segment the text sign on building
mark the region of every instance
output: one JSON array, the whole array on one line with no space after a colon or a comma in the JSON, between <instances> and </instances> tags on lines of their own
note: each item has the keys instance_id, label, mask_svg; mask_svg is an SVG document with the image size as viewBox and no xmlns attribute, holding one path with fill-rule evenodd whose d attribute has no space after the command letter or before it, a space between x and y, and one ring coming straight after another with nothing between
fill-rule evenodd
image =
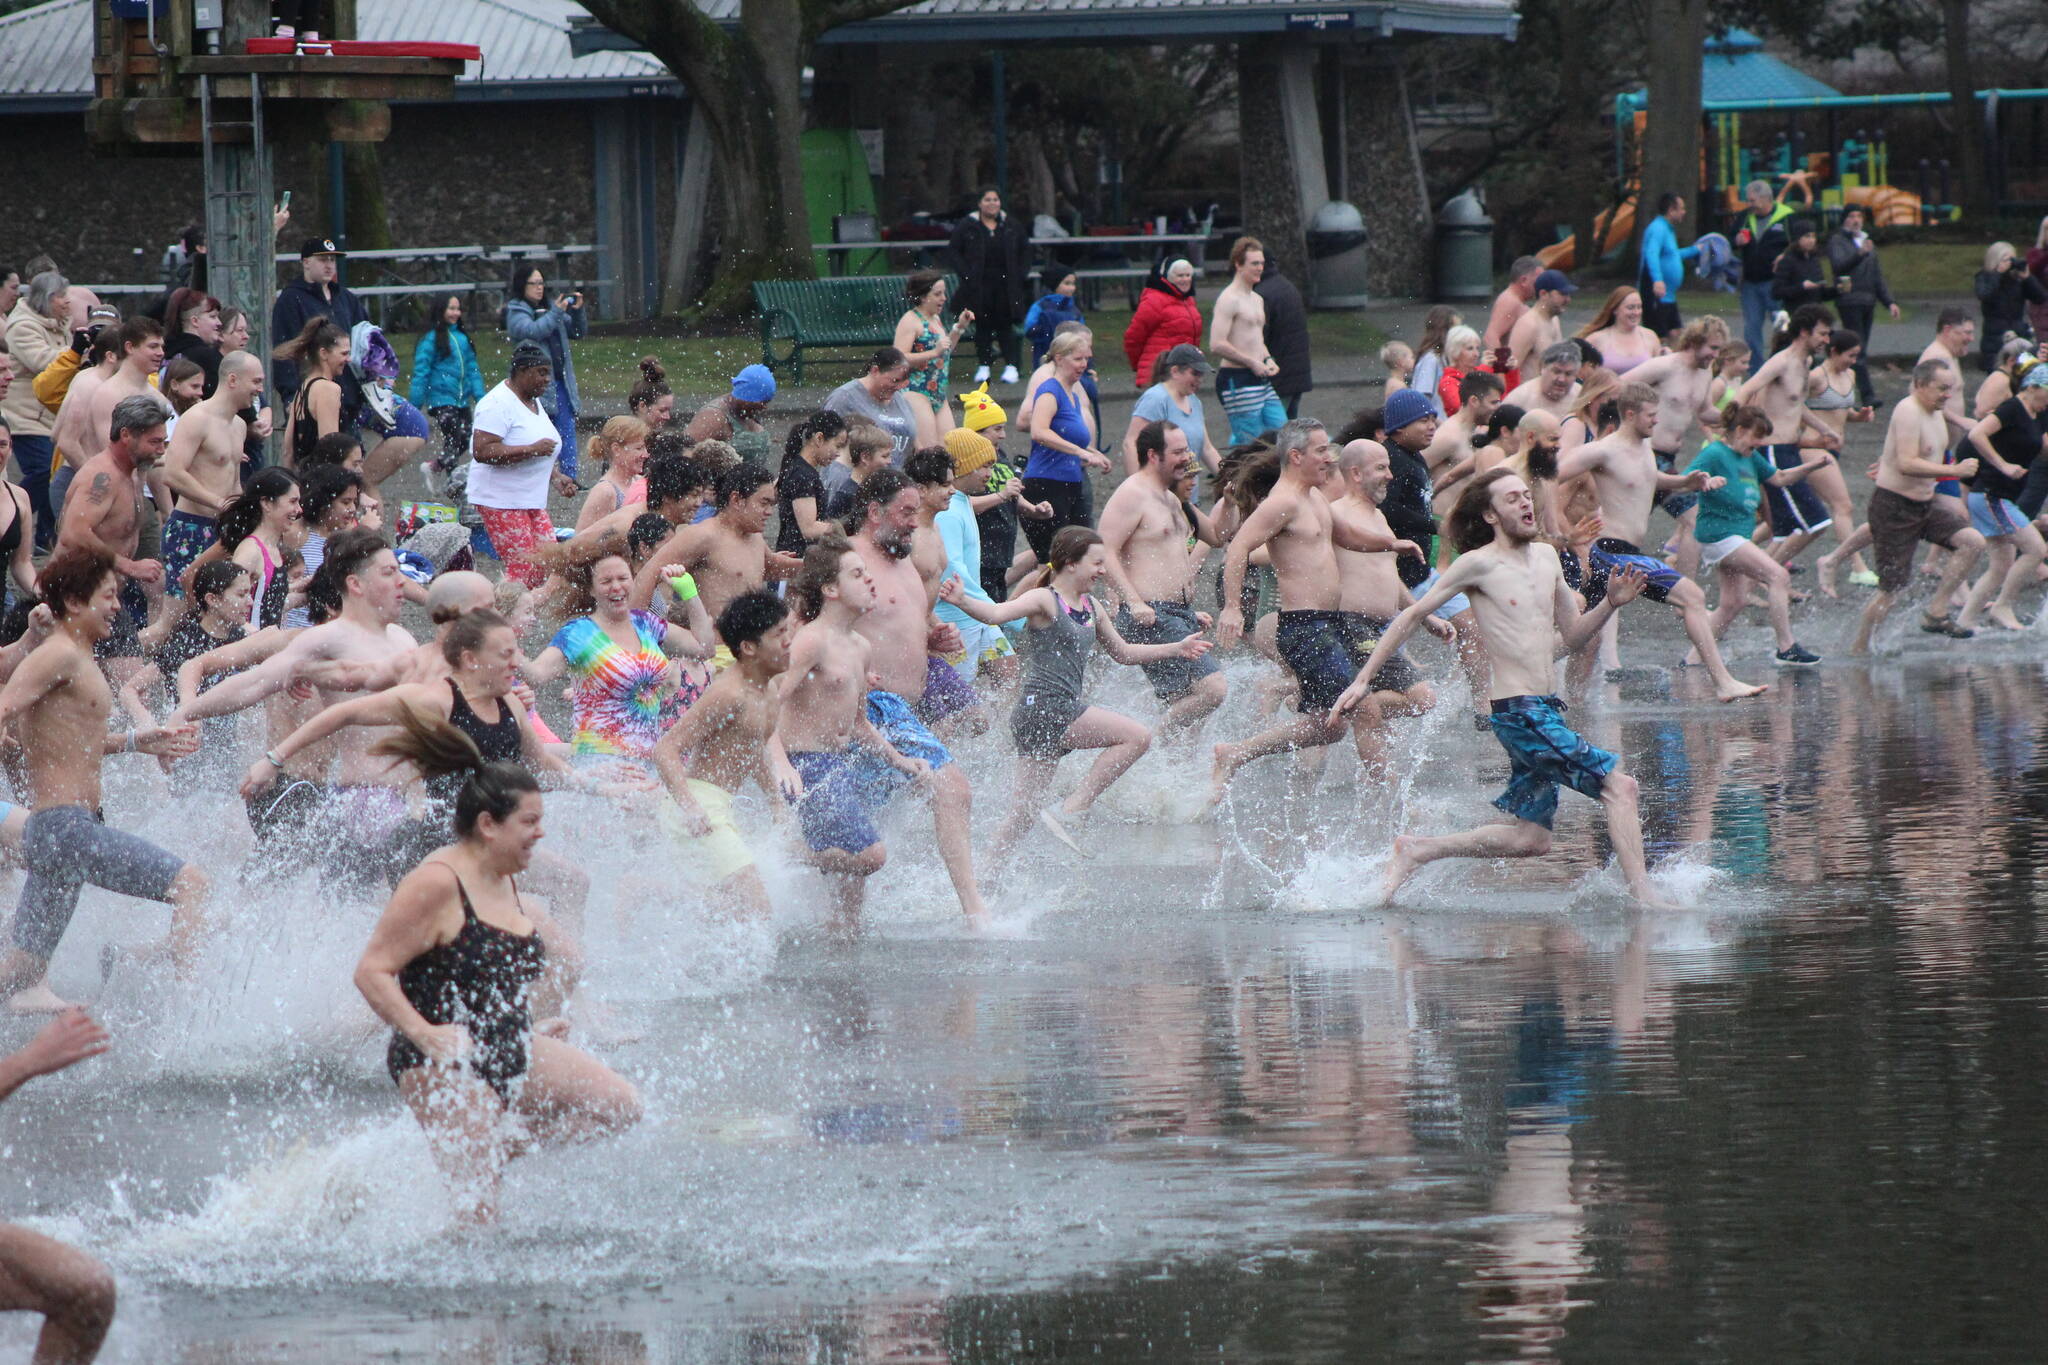
<instances>
[{"instance_id":1,"label":"text sign on building","mask_svg":"<svg viewBox=\"0 0 2048 1365\"><path fill-rule=\"evenodd\" d=\"M1348 11L1334 12L1319 12L1293 13L1286 16L1286 29L1291 30L1304 30L1323 31L1339 29L1349 29L1355 27L1355 15Z\"/></svg>"}]
</instances>

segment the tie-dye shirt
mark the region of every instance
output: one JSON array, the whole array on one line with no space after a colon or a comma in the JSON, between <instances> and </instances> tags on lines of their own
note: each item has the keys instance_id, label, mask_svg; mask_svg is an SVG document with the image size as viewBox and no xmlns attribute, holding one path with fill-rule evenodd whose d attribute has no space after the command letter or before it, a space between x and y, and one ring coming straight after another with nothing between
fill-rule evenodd
<instances>
[{"instance_id":1,"label":"tie-dye shirt","mask_svg":"<svg viewBox=\"0 0 2048 1365\"><path fill-rule=\"evenodd\" d=\"M647 757L661 734L675 722L695 696L665 685L670 660L660 647L669 625L653 612L632 611L631 616L637 638L637 648L621 647L592 616L572 620L560 628L549 644L562 653L573 675L574 747L577 753Z\"/></svg>"}]
</instances>

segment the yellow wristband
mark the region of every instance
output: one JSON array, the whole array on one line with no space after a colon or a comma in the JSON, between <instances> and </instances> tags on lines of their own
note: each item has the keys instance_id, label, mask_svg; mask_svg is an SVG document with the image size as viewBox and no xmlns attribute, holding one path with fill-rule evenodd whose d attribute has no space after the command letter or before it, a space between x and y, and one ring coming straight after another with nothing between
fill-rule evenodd
<instances>
[{"instance_id":1,"label":"yellow wristband","mask_svg":"<svg viewBox=\"0 0 2048 1365\"><path fill-rule=\"evenodd\" d=\"M669 577L667 581L678 600L686 602L698 597L699 591L692 574L687 572Z\"/></svg>"}]
</instances>

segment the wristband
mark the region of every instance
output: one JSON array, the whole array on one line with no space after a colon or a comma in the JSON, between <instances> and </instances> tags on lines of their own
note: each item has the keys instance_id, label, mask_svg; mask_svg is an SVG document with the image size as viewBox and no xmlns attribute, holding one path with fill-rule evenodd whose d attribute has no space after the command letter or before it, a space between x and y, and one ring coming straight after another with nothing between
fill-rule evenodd
<instances>
[{"instance_id":1,"label":"wristband","mask_svg":"<svg viewBox=\"0 0 2048 1365\"><path fill-rule=\"evenodd\" d=\"M131 753L136 751L137 729L132 726L128 728L122 752Z\"/></svg>"},{"instance_id":2,"label":"wristband","mask_svg":"<svg viewBox=\"0 0 2048 1365\"><path fill-rule=\"evenodd\" d=\"M275 768L281 772L286 766L283 760L277 757L273 750L266 750L261 756Z\"/></svg>"},{"instance_id":3,"label":"wristband","mask_svg":"<svg viewBox=\"0 0 2048 1365\"><path fill-rule=\"evenodd\" d=\"M692 574L684 572L666 579L678 601L685 602L695 599L699 596L699 590Z\"/></svg>"}]
</instances>

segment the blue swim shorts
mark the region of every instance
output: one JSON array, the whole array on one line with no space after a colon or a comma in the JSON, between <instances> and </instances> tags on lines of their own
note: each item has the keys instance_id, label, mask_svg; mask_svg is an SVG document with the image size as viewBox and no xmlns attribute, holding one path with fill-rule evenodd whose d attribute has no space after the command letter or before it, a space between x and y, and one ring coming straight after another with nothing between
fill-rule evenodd
<instances>
[{"instance_id":1,"label":"blue swim shorts","mask_svg":"<svg viewBox=\"0 0 2048 1365\"><path fill-rule=\"evenodd\" d=\"M1587 796L1599 799L1606 778L1618 765L1617 755L1591 745L1564 723L1564 705L1558 698L1526 695L1494 700L1490 719L1495 735L1512 760L1509 787L1492 803L1505 814L1551 829L1562 784Z\"/></svg>"},{"instance_id":2,"label":"blue swim shorts","mask_svg":"<svg viewBox=\"0 0 2048 1365\"><path fill-rule=\"evenodd\" d=\"M1601 538L1591 547L1582 590L1589 610L1603 601L1610 573L1629 567L1639 568L1648 578L1641 596L1662 603L1683 579L1680 574L1657 557L1648 554L1632 543L1618 538Z\"/></svg>"}]
</instances>

